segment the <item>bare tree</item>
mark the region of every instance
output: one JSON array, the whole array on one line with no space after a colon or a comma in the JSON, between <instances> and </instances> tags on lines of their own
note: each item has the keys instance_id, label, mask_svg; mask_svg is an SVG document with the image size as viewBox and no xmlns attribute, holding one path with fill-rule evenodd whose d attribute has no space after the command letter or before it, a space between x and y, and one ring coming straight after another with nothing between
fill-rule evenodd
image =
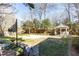
<instances>
[{"instance_id":1,"label":"bare tree","mask_svg":"<svg viewBox=\"0 0 79 59\"><path fill-rule=\"evenodd\" d=\"M47 3L41 3L40 5L40 9L45 19L46 16L45 11L46 13Z\"/></svg>"},{"instance_id":2,"label":"bare tree","mask_svg":"<svg viewBox=\"0 0 79 59\"><path fill-rule=\"evenodd\" d=\"M32 12L35 7L34 8L34 4L30 3L26 3L28 4L24 3L24 5L29 7L30 13L30 17L31 15L30 20L32 20ZM30 35L30 30L31 30L29 26L29 33Z\"/></svg>"},{"instance_id":3,"label":"bare tree","mask_svg":"<svg viewBox=\"0 0 79 59\"><path fill-rule=\"evenodd\" d=\"M4 30L2 26L3 22L3 18L4 17L0 16L0 29L1 33L0 33L3 37L4 35Z\"/></svg>"},{"instance_id":4,"label":"bare tree","mask_svg":"<svg viewBox=\"0 0 79 59\"><path fill-rule=\"evenodd\" d=\"M79 21L79 3L74 3L73 5L75 6L77 15L78 17L78 23Z\"/></svg>"},{"instance_id":5,"label":"bare tree","mask_svg":"<svg viewBox=\"0 0 79 59\"><path fill-rule=\"evenodd\" d=\"M2 33L2 35L6 35L6 32L9 30L7 29L11 26L10 25L9 23L12 23L10 21L12 20L8 21L9 20L8 16L10 15L10 17L12 13L13 14L10 10L9 7L13 6L10 4L2 4L4 3L0 4L0 29ZM14 21L13 19L12 21ZM8 11L8 9L9 9L9 10ZM6 20L6 18L7 18L7 19ZM7 34L8 34L9 33L7 33ZM7 31L6 31L6 30L7 30Z\"/></svg>"}]
</instances>

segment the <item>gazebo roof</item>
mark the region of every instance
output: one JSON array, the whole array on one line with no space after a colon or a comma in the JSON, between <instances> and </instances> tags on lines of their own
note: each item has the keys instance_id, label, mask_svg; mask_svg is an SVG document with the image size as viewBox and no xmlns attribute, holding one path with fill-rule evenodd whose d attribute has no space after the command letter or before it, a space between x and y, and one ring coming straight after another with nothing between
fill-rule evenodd
<instances>
[{"instance_id":1,"label":"gazebo roof","mask_svg":"<svg viewBox=\"0 0 79 59\"><path fill-rule=\"evenodd\" d=\"M57 26L56 25L55 29L58 28L69 28L69 27L63 24L61 24Z\"/></svg>"}]
</instances>

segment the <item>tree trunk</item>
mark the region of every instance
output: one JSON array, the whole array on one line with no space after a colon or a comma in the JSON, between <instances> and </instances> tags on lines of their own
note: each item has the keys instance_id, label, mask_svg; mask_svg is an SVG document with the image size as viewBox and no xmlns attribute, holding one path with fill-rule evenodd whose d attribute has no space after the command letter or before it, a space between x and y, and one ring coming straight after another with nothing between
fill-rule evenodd
<instances>
[{"instance_id":1,"label":"tree trunk","mask_svg":"<svg viewBox=\"0 0 79 59\"><path fill-rule=\"evenodd\" d=\"M29 35L30 33L30 26L29 28Z\"/></svg>"},{"instance_id":2,"label":"tree trunk","mask_svg":"<svg viewBox=\"0 0 79 59\"><path fill-rule=\"evenodd\" d=\"M4 31L3 31L1 26L0 25L1 35L2 36L4 36Z\"/></svg>"}]
</instances>

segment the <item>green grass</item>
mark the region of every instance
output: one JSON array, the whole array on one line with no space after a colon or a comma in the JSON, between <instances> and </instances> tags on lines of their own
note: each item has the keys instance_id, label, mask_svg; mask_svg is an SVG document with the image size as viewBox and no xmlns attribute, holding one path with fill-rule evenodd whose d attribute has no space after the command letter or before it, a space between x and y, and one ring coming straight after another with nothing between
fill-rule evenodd
<instances>
[{"instance_id":1,"label":"green grass","mask_svg":"<svg viewBox=\"0 0 79 59\"><path fill-rule=\"evenodd\" d=\"M13 42L11 40L16 38L14 37L7 37L3 36L5 37L0 37L0 41L3 41L1 42L0 43L7 44Z\"/></svg>"},{"instance_id":2,"label":"green grass","mask_svg":"<svg viewBox=\"0 0 79 59\"><path fill-rule=\"evenodd\" d=\"M68 54L67 51L67 46L66 42L65 42L61 40L62 41L55 39L47 39L47 40L39 44L39 54L42 56L66 56Z\"/></svg>"}]
</instances>

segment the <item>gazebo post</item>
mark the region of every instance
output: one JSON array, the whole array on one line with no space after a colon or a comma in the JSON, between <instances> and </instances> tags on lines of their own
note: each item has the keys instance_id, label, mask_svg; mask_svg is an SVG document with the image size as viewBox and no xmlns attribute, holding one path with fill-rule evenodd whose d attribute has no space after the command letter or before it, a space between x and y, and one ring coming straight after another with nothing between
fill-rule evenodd
<instances>
[{"instance_id":1,"label":"gazebo post","mask_svg":"<svg viewBox=\"0 0 79 59\"><path fill-rule=\"evenodd\" d=\"M67 33L67 27L66 29L66 35Z\"/></svg>"},{"instance_id":2,"label":"gazebo post","mask_svg":"<svg viewBox=\"0 0 79 59\"><path fill-rule=\"evenodd\" d=\"M60 27L60 36L62 34L61 31L62 29Z\"/></svg>"},{"instance_id":3,"label":"gazebo post","mask_svg":"<svg viewBox=\"0 0 79 59\"><path fill-rule=\"evenodd\" d=\"M55 28L54 34L56 35L57 33Z\"/></svg>"}]
</instances>

